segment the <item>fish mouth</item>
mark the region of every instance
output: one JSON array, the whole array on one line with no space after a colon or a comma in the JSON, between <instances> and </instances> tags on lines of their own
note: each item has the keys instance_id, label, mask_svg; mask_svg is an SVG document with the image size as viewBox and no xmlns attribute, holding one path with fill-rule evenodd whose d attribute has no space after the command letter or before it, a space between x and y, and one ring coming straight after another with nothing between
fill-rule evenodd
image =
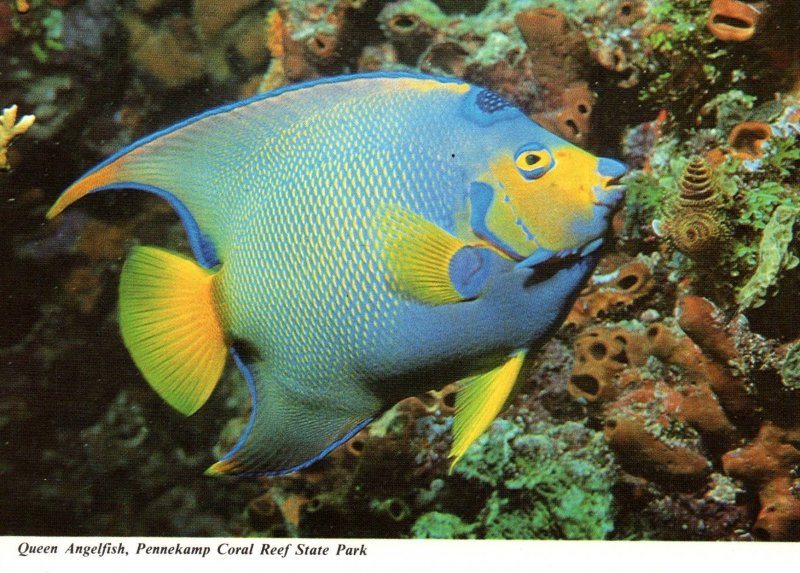
<instances>
[{"instance_id":1,"label":"fish mouth","mask_svg":"<svg viewBox=\"0 0 800 573\"><path fill-rule=\"evenodd\" d=\"M607 180L602 186L598 186L594 188L596 200L592 202L595 205L605 207L614 212L622 206L627 189L626 185L620 182L622 176Z\"/></svg>"},{"instance_id":2,"label":"fish mouth","mask_svg":"<svg viewBox=\"0 0 800 573\"><path fill-rule=\"evenodd\" d=\"M542 247L538 248L532 255L520 261L515 265L515 269L534 269L546 266L558 265L559 266L567 266L596 252L605 243L605 236L601 236L590 240L580 245L557 251L553 251Z\"/></svg>"}]
</instances>

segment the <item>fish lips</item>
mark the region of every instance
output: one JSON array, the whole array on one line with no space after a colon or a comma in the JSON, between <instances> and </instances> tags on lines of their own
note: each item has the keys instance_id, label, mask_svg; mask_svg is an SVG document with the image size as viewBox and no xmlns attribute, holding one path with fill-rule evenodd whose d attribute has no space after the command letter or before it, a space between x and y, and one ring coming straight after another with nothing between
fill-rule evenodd
<instances>
[{"instance_id":1,"label":"fish lips","mask_svg":"<svg viewBox=\"0 0 800 573\"><path fill-rule=\"evenodd\" d=\"M619 178L609 181L603 188L595 187L594 191L596 199L594 205L604 207L609 210L609 215L612 215L622 207L627 190L626 186L617 182Z\"/></svg>"}]
</instances>

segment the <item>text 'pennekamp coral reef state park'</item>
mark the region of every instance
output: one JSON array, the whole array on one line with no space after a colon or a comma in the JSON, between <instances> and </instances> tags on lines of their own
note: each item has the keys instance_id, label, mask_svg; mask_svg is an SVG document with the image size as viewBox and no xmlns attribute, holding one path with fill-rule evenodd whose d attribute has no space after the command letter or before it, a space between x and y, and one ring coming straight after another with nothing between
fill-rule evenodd
<instances>
[{"instance_id":1,"label":"text 'pennekamp coral reef state park'","mask_svg":"<svg viewBox=\"0 0 800 573\"><path fill-rule=\"evenodd\" d=\"M1 531L8 535L800 541L800 3L788 0L115 0L0 0L0 229L5 266L0 285L0 477L16 495L0 497ZM253 551L315 551L314 545L256 539ZM157 551L177 545L164 542L100 546L97 551Z\"/></svg>"}]
</instances>

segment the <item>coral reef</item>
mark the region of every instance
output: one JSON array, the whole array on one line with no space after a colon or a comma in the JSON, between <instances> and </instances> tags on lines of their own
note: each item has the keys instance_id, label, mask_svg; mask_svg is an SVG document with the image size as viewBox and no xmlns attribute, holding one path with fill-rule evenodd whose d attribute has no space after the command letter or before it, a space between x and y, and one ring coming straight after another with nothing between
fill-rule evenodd
<instances>
[{"instance_id":1,"label":"coral reef","mask_svg":"<svg viewBox=\"0 0 800 573\"><path fill-rule=\"evenodd\" d=\"M755 407L745 379L730 366L741 361L737 351L730 343L716 308L708 300L687 294L679 301L676 311L677 321L674 327L665 322L655 322L640 328L626 326L589 328L579 335L575 342L576 363L567 389L574 396L598 405L608 443L628 471L681 489L700 485L711 470L710 456L735 444L739 433L733 421L746 424L753 416Z\"/></svg>"},{"instance_id":2,"label":"coral reef","mask_svg":"<svg viewBox=\"0 0 800 573\"><path fill-rule=\"evenodd\" d=\"M249 526L254 534L320 536L397 536L407 534L415 516L435 508L448 494L442 490L448 465L449 431L452 420L456 387L451 385L423 396L402 401L318 464L294 474L262 480L264 493L249 505ZM243 418L231 422L227 442L218 444L217 451L224 452L232 446L241 431Z\"/></svg>"},{"instance_id":3,"label":"coral reef","mask_svg":"<svg viewBox=\"0 0 800 573\"><path fill-rule=\"evenodd\" d=\"M670 320L642 325L631 323L589 328L580 333L575 342L576 362L567 388L572 396L589 404L591 414L601 418L607 442L626 472L642 478L680 498L709 487L708 479L722 471L758 491L760 508L751 532L758 539L798 539L800 519L796 469L800 460L795 438L797 419L795 412L798 396L793 395L792 345L783 350L749 330L742 314L727 322L711 301L695 295L683 295L676 305L674 323ZM732 518L747 510L738 497L727 504L734 510ZM767 381L782 377L785 381L780 386Z\"/></svg>"},{"instance_id":4,"label":"coral reef","mask_svg":"<svg viewBox=\"0 0 800 573\"><path fill-rule=\"evenodd\" d=\"M456 388L450 385L439 391L403 401L320 463L290 476L262 479L265 492L248 505L249 526L254 534L330 535L334 532L348 536L409 536L421 538L538 538L603 539L614 530L614 511L611 492L616 479L616 467L600 433L588 429L578 422L555 423L545 415L535 415L523 405L531 398L522 395L513 419L498 420L470 449L448 477L449 432Z\"/></svg>"},{"instance_id":5,"label":"coral reef","mask_svg":"<svg viewBox=\"0 0 800 573\"><path fill-rule=\"evenodd\" d=\"M263 38L261 4L260 0L234 0L222 3L203 0L195 0L188 11L176 13L167 12L163 18L154 19L152 15L160 13L153 4L144 3L125 13L122 20L127 30L130 57L135 67L167 88L179 88L207 77L216 84L222 84L236 77L256 72L266 61L267 56Z\"/></svg>"},{"instance_id":6,"label":"coral reef","mask_svg":"<svg viewBox=\"0 0 800 573\"><path fill-rule=\"evenodd\" d=\"M518 1L208 0L21 0L0 2L0 85L6 98L37 117L35 124L9 107L0 120L0 169L6 221L0 228L9 277L2 285L0 344L0 427L9 435L0 468L14 498L0 498L4 532L16 534L356 536L437 538L800 539L800 418L800 307L795 303L800 281L798 225L800 173L800 4L786 0L644 0ZM456 76L497 90L548 129L601 155L623 157L630 167L627 207L614 221L615 236L595 273L505 414L448 475L448 452L456 385L401 402L319 464L290 475L256 480L195 480L202 469L233 446L246 424L250 396L237 372L229 372L206 408L187 422L167 409L144 384L119 340L115 303L120 264L129 248L140 241L189 252L183 231L163 203L143 198L99 195L61 219L41 225L47 203L82 171L141 136L236 97L333 74L379 70L411 70Z\"/></svg>"},{"instance_id":7,"label":"coral reef","mask_svg":"<svg viewBox=\"0 0 800 573\"><path fill-rule=\"evenodd\" d=\"M798 129L796 100L790 97L774 100L757 107L740 93L732 93L740 102L737 107L726 98L718 98L717 127L698 131L690 138L679 143L675 136L664 136L651 149L644 168L634 173L629 180L632 203L637 207L626 211L628 239L657 246L667 255L677 251L686 256L672 258L669 264L701 294L709 296L727 309L746 300L748 309L755 300L763 300L763 293L771 281L770 293L784 292L796 281L793 269L797 250L789 222L790 216L800 205L795 191L795 165L800 153L796 145ZM785 299L771 297L765 316L784 303ZM760 324L768 321L750 313L748 317ZM767 251L760 270L762 242ZM647 222L652 222L652 229L647 230Z\"/></svg>"}]
</instances>

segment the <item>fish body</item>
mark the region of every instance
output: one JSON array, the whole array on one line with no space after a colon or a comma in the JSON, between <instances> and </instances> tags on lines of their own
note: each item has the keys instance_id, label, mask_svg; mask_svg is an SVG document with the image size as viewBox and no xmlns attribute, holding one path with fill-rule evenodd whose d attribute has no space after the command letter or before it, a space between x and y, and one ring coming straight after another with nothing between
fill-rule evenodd
<instances>
[{"instance_id":1,"label":"fish body","mask_svg":"<svg viewBox=\"0 0 800 573\"><path fill-rule=\"evenodd\" d=\"M457 80L418 75L385 73L347 76L293 86L202 114L142 140L105 161L66 190L47 215L54 216L87 192L131 187L156 193L173 204L185 224L197 262L151 247L136 248L124 266L120 287L120 321L123 339L148 382L172 405L188 415L201 406L214 388L230 352L251 387L251 420L238 444L209 472L240 474L276 474L294 471L321 458L398 400L461 379L465 388L457 397L453 456L457 459L503 408L529 354L558 327L594 266L611 216L622 199L622 164L593 156L549 133L492 92Z\"/></svg>"}]
</instances>

